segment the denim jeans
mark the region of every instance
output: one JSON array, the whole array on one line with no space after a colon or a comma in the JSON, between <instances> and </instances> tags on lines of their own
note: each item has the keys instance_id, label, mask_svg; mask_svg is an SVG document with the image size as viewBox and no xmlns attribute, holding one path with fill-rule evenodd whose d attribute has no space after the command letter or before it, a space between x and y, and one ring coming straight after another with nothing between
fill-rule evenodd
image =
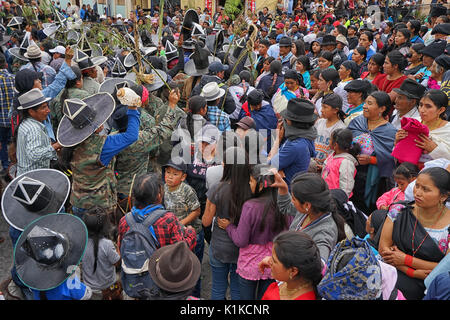
<instances>
[{"instance_id":1,"label":"denim jeans","mask_svg":"<svg viewBox=\"0 0 450 320\"><path fill-rule=\"evenodd\" d=\"M194 249L194 252L198 258L200 262L201 264L203 259L204 253L204 246L205 248L204 241L204 232L202 229L197 235L197 243ZM198 280L193 292L192 291L192 296L200 298L201 290L201 276Z\"/></svg>"},{"instance_id":2,"label":"denim jeans","mask_svg":"<svg viewBox=\"0 0 450 320\"><path fill-rule=\"evenodd\" d=\"M261 280L248 280L238 275L239 279L240 297L241 300L261 300L261 299L269 285L276 280L271 279Z\"/></svg>"},{"instance_id":3,"label":"denim jeans","mask_svg":"<svg viewBox=\"0 0 450 320\"><path fill-rule=\"evenodd\" d=\"M84 214L87 210L87 209L80 208L78 207L72 206L72 213L79 218L82 219Z\"/></svg>"},{"instance_id":4,"label":"denim jeans","mask_svg":"<svg viewBox=\"0 0 450 320\"><path fill-rule=\"evenodd\" d=\"M236 272L237 267L237 263L224 263L218 260L213 257L211 248L210 246L209 254L209 258L212 274L212 285L211 300L223 300L225 299L228 286L230 287L231 300L240 300L240 293L238 276ZM230 283L228 283L228 275L230 280Z\"/></svg>"},{"instance_id":5,"label":"denim jeans","mask_svg":"<svg viewBox=\"0 0 450 320\"><path fill-rule=\"evenodd\" d=\"M8 147L11 137L11 127L0 127L0 141L1 145L0 154L0 158L3 169L7 169L9 166Z\"/></svg>"}]
</instances>

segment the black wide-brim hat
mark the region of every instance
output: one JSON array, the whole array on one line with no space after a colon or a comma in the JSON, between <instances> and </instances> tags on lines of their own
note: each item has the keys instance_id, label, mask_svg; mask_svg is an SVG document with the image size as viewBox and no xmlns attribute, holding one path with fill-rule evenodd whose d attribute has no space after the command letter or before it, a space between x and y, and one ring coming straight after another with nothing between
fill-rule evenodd
<instances>
[{"instance_id":1,"label":"black wide-brim hat","mask_svg":"<svg viewBox=\"0 0 450 320\"><path fill-rule=\"evenodd\" d=\"M289 99L286 109L280 112L280 115L285 119L297 122L308 123L313 123L318 119L318 115L314 112L315 108L314 104L310 101L306 99L298 98L294 98L290 100Z\"/></svg>"},{"instance_id":2,"label":"black wide-brim hat","mask_svg":"<svg viewBox=\"0 0 450 320\"><path fill-rule=\"evenodd\" d=\"M435 40L435 41L428 45L423 48L419 53L429 56L435 59L439 56L445 52L445 49L447 45L447 42L442 40Z\"/></svg>"},{"instance_id":3,"label":"black wide-brim hat","mask_svg":"<svg viewBox=\"0 0 450 320\"><path fill-rule=\"evenodd\" d=\"M49 290L55 288L60 285L76 271L75 267L80 264L86 249L88 238L87 228L81 219L72 214L60 213L54 213L38 218L28 225L19 238L14 249L14 263L18 277L24 284L33 289L43 291ZM63 235L68 241L69 245L65 254L58 262L50 266L42 264L38 262L28 255L26 251L22 248L29 234L35 227L46 228Z\"/></svg>"},{"instance_id":4,"label":"black wide-brim hat","mask_svg":"<svg viewBox=\"0 0 450 320\"><path fill-rule=\"evenodd\" d=\"M92 135L97 129L107 121L114 111L116 105L115 100L111 94L103 92L100 92L91 96L81 99L86 104L95 111L95 117L91 120L89 124L80 129L79 128L75 128L67 116L63 116L59 124L57 131L57 140L62 146L67 147L75 146L82 142Z\"/></svg>"},{"instance_id":5,"label":"black wide-brim hat","mask_svg":"<svg viewBox=\"0 0 450 320\"><path fill-rule=\"evenodd\" d=\"M22 232L26 227L29 224L36 219L50 213L59 212L63 208L71 189L70 181L66 175L59 170L51 169L37 169L25 173L17 177L8 184L3 193L1 207L3 215L8 224ZM34 212L28 209L12 196L19 181L24 177L28 177L41 182L53 190L53 195L51 200L46 207L39 211Z\"/></svg>"},{"instance_id":6,"label":"black wide-brim hat","mask_svg":"<svg viewBox=\"0 0 450 320\"><path fill-rule=\"evenodd\" d=\"M425 94L426 89L427 88L416 81L411 79L406 79L402 84L400 88L395 88L392 90L401 95L403 95L410 99L421 99L424 94Z\"/></svg>"},{"instance_id":7,"label":"black wide-brim hat","mask_svg":"<svg viewBox=\"0 0 450 320\"><path fill-rule=\"evenodd\" d=\"M8 51L11 55L23 61L29 61L29 59L24 56L20 51L20 48L18 47L13 47L15 48L10 48Z\"/></svg>"},{"instance_id":8,"label":"black wide-brim hat","mask_svg":"<svg viewBox=\"0 0 450 320\"><path fill-rule=\"evenodd\" d=\"M185 64L184 71L188 76L199 76L203 75L208 74L208 67L203 69L197 69L196 67L193 59L191 59ZM220 59L211 55L208 56L209 65L213 62L217 61L220 62Z\"/></svg>"}]
</instances>

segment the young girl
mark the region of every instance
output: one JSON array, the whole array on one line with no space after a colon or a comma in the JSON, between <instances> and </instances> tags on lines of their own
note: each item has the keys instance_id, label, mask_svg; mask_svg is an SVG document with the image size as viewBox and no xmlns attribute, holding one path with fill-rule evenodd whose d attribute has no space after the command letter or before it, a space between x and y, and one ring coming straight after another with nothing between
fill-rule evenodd
<instances>
[{"instance_id":1,"label":"young girl","mask_svg":"<svg viewBox=\"0 0 450 320\"><path fill-rule=\"evenodd\" d=\"M306 55L302 55L298 57L296 61L295 68L296 71L301 73L303 77L304 84L306 89L311 89L311 84L310 73L311 67L309 58Z\"/></svg>"},{"instance_id":2,"label":"young girl","mask_svg":"<svg viewBox=\"0 0 450 320\"><path fill-rule=\"evenodd\" d=\"M322 172L322 177L327 183L330 189L341 189L346 192L347 196L351 198L355 180L354 179L356 172L356 165L358 165L357 156L361 150L359 145L352 143L353 139L353 133L348 129L338 129L332 132L330 144L332 150L335 150L325 160Z\"/></svg>"},{"instance_id":3,"label":"young girl","mask_svg":"<svg viewBox=\"0 0 450 320\"><path fill-rule=\"evenodd\" d=\"M81 271L82 281L93 290L91 300L107 300L111 295L115 295L115 299L120 298L121 294L120 286L116 282L116 276L115 265L120 262L120 257L114 244L109 238L111 229L108 217L106 211L99 207L95 207L84 213L83 220L88 230L88 242L85 254L82 261Z\"/></svg>"},{"instance_id":4,"label":"young girl","mask_svg":"<svg viewBox=\"0 0 450 320\"><path fill-rule=\"evenodd\" d=\"M387 210L389 207L389 205L397 201L405 200L405 196L404 192L407 187L411 182L415 180L418 174L419 170L417 166L412 163L408 162L402 162L396 170L394 175L394 179L397 185L398 186L385 193L379 197L376 203L377 208L380 209Z\"/></svg>"},{"instance_id":5,"label":"young girl","mask_svg":"<svg viewBox=\"0 0 450 320\"><path fill-rule=\"evenodd\" d=\"M317 135L315 142L316 157L315 159L318 164L322 164L332 151L330 148L330 138L333 131L337 129L346 127L343 121L345 116L342 110L342 99L339 95L332 93L325 96L322 101L322 118L318 119L314 125L317 131Z\"/></svg>"},{"instance_id":6,"label":"young girl","mask_svg":"<svg viewBox=\"0 0 450 320\"><path fill-rule=\"evenodd\" d=\"M270 166L263 164L258 164L252 168L249 182L252 193L252 199L245 202L242 208L241 218L238 225L230 224L230 220L226 219L218 219L218 224L220 228L225 229L230 237L236 245L240 248L236 271L239 276L240 298L244 300L260 300L269 285L274 281L270 275L269 269L261 275L258 271L258 264L261 259L271 254L272 250L272 242L273 238L283 231L288 229L289 223L288 218L279 212L277 205L277 189L271 187L271 176L273 179L273 172L270 171Z\"/></svg>"}]
</instances>

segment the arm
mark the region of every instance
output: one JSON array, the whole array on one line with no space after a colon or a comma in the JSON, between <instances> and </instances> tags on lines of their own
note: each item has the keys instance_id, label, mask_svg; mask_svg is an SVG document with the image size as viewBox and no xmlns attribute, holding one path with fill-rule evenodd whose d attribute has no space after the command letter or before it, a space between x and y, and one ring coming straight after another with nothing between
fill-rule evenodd
<instances>
[{"instance_id":1,"label":"arm","mask_svg":"<svg viewBox=\"0 0 450 320\"><path fill-rule=\"evenodd\" d=\"M55 98L62 89L64 89L67 80L72 80L76 78L76 74L72 71L71 67L71 61L73 57L73 49L67 46L66 50L65 59L61 66L52 83L44 89L43 88L42 92L45 97Z\"/></svg>"},{"instance_id":2,"label":"arm","mask_svg":"<svg viewBox=\"0 0 450 320\"><path fill-rule=\"evenodd\" d=\"M128 126L126 132L114 135L108 135L104 144L102 151L100 155L100 160L103 165L106 166L108 165L114 156L137 140L139 133L140 115L139 111L135 108L129 107L128 113Z\"/></svg>"},{"instance_id":3,"label":"arm","mask_svg":"<svg viewBox=\"0 0 450 320\"><path fill-rule=\"evenodd\" d=\"M53 158L56 156L56 152L54 148L51 144L45 145L40 144L39 138L42 133L37 130L36 131L34 127L32 130L23 133L24 135L26 145L25 149L28 150L28 154L31 160L37 162L43 160L48 160Z\"/></svg>"},{"instance_id":4,"label":"arm","mask_svg":"<svg viewBox=\"0 0 450 320\"><path fill-rule=\"evenodd\" d=\"M251 234L251 228L256 222L253 218L255 215L255 208L250 207L247 203L243 204L241 217L237 226L233 224L229 224L225 228L229 236L237 247L243 248L248 246ZM256 210L256 215L259 215L259 210ZM218 219L221 220L228 220L226 219Z\"/></svg>"},{"instance_id":5,"label":"arm","mask_svg":"<svg viewBox=\"0 0 450 320\"><path fill-rule=\"evenodd\" d=\"M196 244L196 234L195 230L191 227L186 227L182 225L176 216L172 213L168 211L165 216L159 219L154 225L154 229L161 246L161 247L167 245L182 241L186 242L192 251Z\"/></svg>"},{"instance_id":6,"label":"arm","mask_svg":"<svg viewBox=\"0 0 450 320\"><path fill-rule=\"evenodd\" d=\"M206 227L210 226L211 225L216 212L216 205L212 203L208 198L207 200L203 217L202 218L202 225Z\"/></svg>"},{"instance_id":7,"label":"arm","mask_svg":"<svg viewBox=\"0 0 450 320\"><path fill-rule=\"evenodd\" d=\"M198 207L198 208L190 212L188 216L181 220L180 223L186 226L187 225L191 223L200 216L200 207Z\"/></svg>"},{"instance_id":8,"label":"arm","mask_svg":"<svg viewBox=\"0 0 450 320\"><path fill-rule=\"evenodd\" d=\"M187 190L185 197L188 210L190 211L189 215L180 221L183 225L187 225L191 223L197 219L200 215L201 211L200 207L200 203L198 199L197 195L193 188L186 184Z\"/></svg>"},{"instance_id":9,"label":"arm","mask_svg":"<svg viewBox=\"0 0 450 320\"><path fill-rule=\"evenodd\" d=\"M347 195L350 195L353 189L355 180L354 181L355 166L353 162L349 160L345 159L344 159L341 164L339 170L339 188L346 192Z\"/></svg>"}]
</instances>

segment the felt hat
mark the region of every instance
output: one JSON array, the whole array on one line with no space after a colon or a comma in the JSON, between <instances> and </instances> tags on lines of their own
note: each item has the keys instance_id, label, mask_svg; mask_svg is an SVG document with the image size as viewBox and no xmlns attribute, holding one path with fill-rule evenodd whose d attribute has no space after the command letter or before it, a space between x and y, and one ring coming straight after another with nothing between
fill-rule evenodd
<instances>
[{"instance_id":1,"label":"felt hat","mask_svg":"<svg viewBox=\"0 0 450 320\"><path fill-rule=\"evenodd\" d=\"M348 42L346 37L344 35L340 34L336 37L336 42L339 42L345 45L346 46L348 46Z\"/></svg>"},{"instance_id":2,"label":"felt hat","mask_svg":"<svg viewBox=\"0 0 450 320\"><path fill-rule=\"evenodd\" d=\"M256 124L253 118L249 117L250 116L244 116L239 122L238 121L236 125L245 130L252 129L256 129Z\"/></svg>"},{"instance_id":3,"label":"felt hat","mask_svg":"<svg viewBox=\"0 0 450 320\"><path fill-rule=\"evenodd\" d=\"M19 47L10 48L9 51L10 54L15 57L23 61L28 61L28 59L23 55L26 53L27 49L30 44L29 37L27 36L25 36L22 41Z\"/></svg>"},{"instance_id":4,"label":"felt hat","mask_svg":"<svg viewBox=\"0 0 450 320\"><path fill-rule=\"evenodd\" d=\"M400 87L401 88L394 88L393 90L397 93L401 95L403 95L410 99L421 99L424 94L425 94L426 89L427 88L416 81L411 79L405 79Z\"/></svg>"},{"instance_id":5,"label":"felt hat","mask_svg":"<svg viewBox=\"0 0 450 320\"><path fill-rule=\"evenodd\" d=\"M292 39L290 37L284 36L282 37L281 38L279 42L279 46L282 47L291 47L292 45Z\"/></svg>"},{"instance_id":6,"label":"felt hat","mask_svg":"<svg viewBox=\"0 0 450 320\"><path fill-rule=\"evenodd\" d=\"M59 124L57 131L57 139L60 144L65 147L69 147L77 145L85 140L95 132L100 126L104 124L114 111L116 103L111 94L102 92L82 99L65 99L63 106L63 116Z\"/></svg>"},{"instance_id":7,"label":"felt hat","mask_svg":"<svg viewBox=\"0 0 450 320\"><path fill-rule=\"evenodd\" d=\"M173 292L182 292L191 289L196 285L201 273L201 265L199 260L194 253L190 250L185 241L180 241L174 244L163 246L153 253L149 261L149 272L152 279L158 287L166 291Z\"/></svg>"},{"instance_id":8,"label":"felt hat","mask_svg":"<svg viewBox=\"0 0 450 320\"><path fill-rule=\"evenodd\" d=\"M428 45L423 48L419 53L429 56L435 59L442 54L443 54L447 45L447 42L442 40L437 40L439 41L435 41Z\"/></svg>"},{"instance_id":9,"label":"felt hat","mask_svg":"<svg viewBox=\"0 0 450 320\"><path fill-rule=\"evenodd\" d=\"M208 49L209 49L211 53L218 52L221 50L223 45L225 41L224 35L224 31L220 30L215 34L206 36L206 40L205 44Z\"/></svg>"},{"instance_id":10,"label":"felt hat","mask_svg":"<svg viewBox=\"0 0 450 320\"><path fill-rule=\"evenodd\" d=\"M191 39L187 39L189 40L184 40L182 44L182 48L184 49L193 50L195 49L195 45L193 40Z\"/></svg>"},{"instance_id":11,"label":"felt hat","mask_svg":"<svg viewBox=\"0 0 450 320\"><path fill-rule=\"evenodd\" d=\"M84 52L79 49L76 49L75 51L74 60L78 65L81 71L86 70L92 68L96 66L98 62L98 60L97 59L95 64L90 57Z\"/></svg>"},{"instance_id":12,"label":"felt hat","mask_svg":"<svg viewBox=\"0 0 450 320\"><path fill-rule=\"evenodd\" d=\"M199 24L200 22L199 16L195 9L190 9L185 12L182 26L181 31L184 40L187 40L191 38L193 29L195 23Z\"/></svg>"},{"instance_id":13,"label":"felt hat","mask_svg":"<svg viewBox=\"0 0 450 320\"><path fill-rule=\"evenodd\" d=\"M350 92L364 92L369 90L370 88L370 84L369 82L364 80L357 79L351 81L347 84L345 85L344 90Z\"/></svg>"},{"instance_id":14,"label":"felt hat","mask_svg":"<svg viewBox=\"0 0 450 320\"><path fill-rule=\"evenodd\" d=\"M178 51L176 47L168 40L167 39L165 46L165 52L167 60L167 62L169 62L178 57Z\"/></svg>"},{"instance_id":15,"label":"felt hat","mask_svg":"<svg viewBox=\"0 0 450 320\"><path fill-rule=\"evenodd\" d=\"M335 36L327 34L328 35L324 35L322 39L322 46L332 45L336 45L337 44L336 41L337 41Z\"/></svg>"},{"instance_id":16,"label":"felt hat","mask_svg":"<svg viewBox=\"0 0 450 320\"><path fill-rule=\"evenodd\" d=\"M99 89L99 93L103 92L104 93L108 93L114 97L116 94L118 89L122 87L126 86L130 88L134 85L136 85L136 83L135 82L128 79L120 78L106 78L100 85Z\"/></svg>"},{"instance_id":17,"label":"felt hat","mask_svg":"<svg viewBox=\"0 0 450 320\"><path fill-rule=\"evenodd\" d=\"M3 193L1 207L3 215L8 224L21 231L34 220L42 216L47 214L61 211L70 192L70 182L67 176L63 172L53 169L35 169L27 172L17 177L8 184Z\"/></svg>"},{"instance_id":18,"label":"felt hat","mask_svg":"<svg viewBox=\"0 0 450 320\"><path fill-rule=\"evenodd\" d=\"M195 49L193 53L190 57L190 59L185 65L184 70L187 75L192 76L196 76L203 75L208 73L208 67L210 63L210 55L212 60L214 58L210 54L209 50L201 46L196 41L195 45Z\"/></svg>"},{"instance_id":19,"label":"felt hat","mask_svg":"<svg viewBox=\"0 0 450 320\"><path fill-rule=\"evenodd\" d=\"M298 98L294 98L290 100L289 99L286 109L280 112L280 115L284 118L296 122L311 123L317 120L318 115L314 113L315 108L314 104L310 101L306 99Z\"/></svg>"},{"instance_id":20,"label":"felt hat","mask_svg":"<svg viewBox=\"0 0 450 320\"><path fill-rule=\"evenodd\" d=\"M207 101L214 101L221 97L225 94L225 90L221 88L219 88L218 84L215 82L208 82L202 89L200 96L203 96L206 100Z\"/></svg>"},{"instance_id":21,"label":"felt hat","mask_svg":"<svg viewBox=\"0 0 450 320\"><path fill-rule=\"evenodd\" d=\"M16 108L19 110L23 110L31 108L39 105L52 99L43 95L41 90L37 88L35 88L18 97L18 101L20 105Z\"/></svg>"},{"instance_id":22,"label":"felt hat","mask_svg":"<svg viewBox=\"0 0 450 320\"><path fill-rule=\"evenodd\" d=\"M448 54L443 54L439 56L435 59L435 61L436 63L441 66L446 70L449 70L450 68L450 56L446 55Z\"/></svg>"},{"instance_id":23,"label":"felt hat","mask_svg":"<svg viewBox=\"0 0 450 320\"><path fill-rule=\"evenodd\" d=\"M35 220L27 226L19 238L14 249L14 263L19 279L27 286L35 290L44 291L55 288L60 285L75 272L76 268L80 263L84 255L87 244L88 238L87 228L81 219L72 214L60 213L46 215Z\"/></svg>"},{"instance_id":24,"label":"felt hat","mask_svg":"<svg viewBox=\"0 0 450 320\"><path fill-rule=\"evenodd\" d=\"M126 71L125 67L119 58L115 58L111 73L113 77L122 77L126 75L127 73L127 69Z\"/></svg>"},{"instance_id":25,"label":"felt hat","mask_svg":"<svg viewBox=\"0 0 450 320\"><path fill-rule=\"evenodd\" d=\"M41 58L42 54L42 52L38 46L36 45L32 45L28 46L27 50L24 55L25 58L30 59L36 59Z\"/></svg>"},{"instance_id":26,"label":"felt hat","mask_svg":"<svg viewBox=\"0 0 450 320\"><path fill-rule=\"evenodd\" d=\"M437 34L442 34L449 35L450 33L450 23L442 23L437 25L433 28L431 33L432 35Z\"/></svg>"},{"instance_id":27,"label":"felt hat","mask_svg":"<svg viewBox=\"0 0 450 320\"><path fill-rule=\"evenodd\" d=\"M446 15L447 13L447 8L441 4L433 4L431 5L430 16L433 17L438 17L442 15Z\"/></svg>"}]
</instances>

